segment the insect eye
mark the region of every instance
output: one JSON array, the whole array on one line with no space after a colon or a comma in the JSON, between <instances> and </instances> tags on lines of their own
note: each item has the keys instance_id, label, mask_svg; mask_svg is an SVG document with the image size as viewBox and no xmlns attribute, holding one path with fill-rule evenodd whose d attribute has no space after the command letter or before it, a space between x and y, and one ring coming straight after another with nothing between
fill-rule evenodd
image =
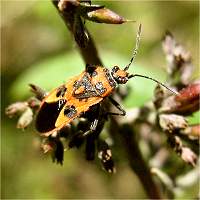
<instances>
[{"instance_id":1,"label":"insect eye","mask_svg":"<svg viewBox=\"0 0 200 200\"><path fill-rule=\"evenodd\" d=\"M112 70L113 72L117 72L119 69L119 67L118 66L114 66Z\"/></svg>"}]
</instances>

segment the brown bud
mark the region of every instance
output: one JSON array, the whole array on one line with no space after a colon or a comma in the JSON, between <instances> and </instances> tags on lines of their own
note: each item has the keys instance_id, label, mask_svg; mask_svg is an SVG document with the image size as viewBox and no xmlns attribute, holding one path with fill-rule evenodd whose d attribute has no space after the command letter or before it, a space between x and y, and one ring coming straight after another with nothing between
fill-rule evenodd
<instances>
[{"instance_id":1,"label":"brown bud","mask_svg":"<svg viewBox=\"0 0 200 200\"><path fill-rule=\"evenodd\" d=\"M87 13L87 15L85 15L85 18L91 21L93 21L98 23L115 24L121 24L132 20L127 20L125 19L121 16L110 10L106 8L103 8L93 11Z\"/></svg>"},{"instance_id":2,"label":"brown bud","mask_svg":"<svg viewBox=\"0 0 200 200\"><path fill-rule=\"evenodd\" d=\"M176 99L177 102L185 103L189 103L192 102L197 99L199 100L200 96L200 83L195 83L197 84L192 84L187 87L182 89L179 93L179 95L177 95L175 99Z\"/></svg>"},{"instance_id":3,"label":"brown bud","mask_svg":"<svg viewBox=\"0 0 200 200\"><path fill-rule=\"evenodd\" d=\"M159 111L163 113L173 113L185 115L189 115L198 110L199 110L200 106L199 102L200 94L200 83L194 83L196 84L192 84L185 88L181 90L177 96L172 96L164 100L161 108Z\"/></svg>"},{"instance_id":4,"label":"brown bud","mask_svg":"<svg viewBox=\"0 0 200 200\"><path fill-rule=\"evenodd\" d=\"M172 132L175 130L180 129L185 129L187 126L187 122L185 118L181 116L173 114L163 114L159 115L159 120L160 126L161 126L163 130L167 131Z\"/></svg>"},{"instance_id":5,"label":"brown bud","mask_svg":"<svg viewBox=\"0 0 200 200\"><path fill-rule=\"evenodd\" d=\"M200 83L196 84L192 84L187 87L183 89L179 92L180 94L175 97L175 100L179 106L177 106L177 110L179 113L188 114L188 113L190 114L198 110L199 110L200 106L199 102L200 94Z\"/></svg>"},{"instance_id":6,"label":"brown bud","mask_svg":"<svg viewBox=\"0 0 200 200\"><path fill-rule=\"evenodd\" d=\"M25 128L32 122L33 118L33 112L31 108L27 107L27 108L20 117L17 124L17 128L23 128L21 129Z\"/></svg>"},{"instance_id":7,"label":"brown bud","mask_svg":"<svg viewBox=\"0 0 200 200\"><path fill-rule=\"evenodd\" d=\"M26 102L18 102L14 103L8 106L5 111L6 115L9 115L7 116L12 117L17 114L20 114L26 110L28 106L28 103Z\"/></svg>"}]
</instances>

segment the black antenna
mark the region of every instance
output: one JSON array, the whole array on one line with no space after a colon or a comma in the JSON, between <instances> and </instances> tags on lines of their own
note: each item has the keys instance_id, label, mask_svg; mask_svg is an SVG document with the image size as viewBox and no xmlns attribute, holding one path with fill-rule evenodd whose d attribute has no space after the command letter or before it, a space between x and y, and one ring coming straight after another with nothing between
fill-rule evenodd
<instances>
[{"instance_id":1,"label":"black antenna","mask_svg":"<svg viewBox=\"0 0 200 200\"><path fill-rule=\"evenodd\" d=\"M138 28L138 30L136 38L136 42L134 50L131 58L129 63L124 69L124 71L127 71L134 60L137 54L139 46L141 36L141 32L142 26L141 23Z\"/></svg>"},{"instance_id":2,"label":"black antenna","mask_svg":"<svg viewBox=\"0 0 200 200\"><path fill-rule=\"evenodd\" d=\"M164 87L168 90L172 92L173 94L178 95L180 94L178 92L173 90L167 86L155 79L150 77L138 74L133 74L128 76L129 79L135 77L140 77L152 80L153 81Z\"/></svg>"}]
</instances>

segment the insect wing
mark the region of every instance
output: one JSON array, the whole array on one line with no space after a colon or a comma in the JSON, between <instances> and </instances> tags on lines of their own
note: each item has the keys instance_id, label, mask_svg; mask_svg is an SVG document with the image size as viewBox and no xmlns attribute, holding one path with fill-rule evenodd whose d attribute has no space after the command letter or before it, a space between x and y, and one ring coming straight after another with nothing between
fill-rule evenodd
<instances>
[{"instance_id":1,"label":"insect wing","mask_svg":"<svg viewBox=\"0 0 200 200\"><path fill-rule=\"evenodd\" d=\"M62 110L63 107L72 97L73 88L74 82L78 79L83 76L83 72L82 74L71 79L65 84L55 89L51 92L49 94L43 101L41 104L39 111L36 118L36 128L39 132L43 133L51 131L57 127L55 124L60 115L59 115ZM64 120L68 122L69 120L67 121L66 119Z\"/></svg>"},{"instance_id":2,"label":"insect wing","mask_svg":"<svg viewBox=\"0 0 200 200\"><path fill-rule=\"evenodd\" d=\"M36 129L40 132L42 133L50 131L54 129L55 127L55 123L59 115L60 111L64 105L65 104L59 105L60 104L58 100L57 102L48 103L44 102L39 112L38 113L36 120Z\"/></svg>"},{"instance_id":3,"label":"insect wing","mask_svg":"<svg viewBox=\"0 0 200 200\"><path fill-rule=\"evenodd\" d=\"M81 100L74 98L67 102L65 106L62 109L56 121L55 127L59 127L69 123L74 119L77 117L78 117L83 113L89 110L90 107L98 103L104 99L100 97L90 97L92 98L88 98L87 101L85 101L86 99Z\"/></svg>"},{"instance_id":4,"label":"insect wing","mask_svg":"<svg viewBox=\"0 0 200 200\"><path fill-rule=\"evenodd\" d=\"M36 118L36 129L40 132L42 133L50 131L54 129L55 128L55 124L60 112L67 101L67 96L69 96L67 89L65 89L67 84L65 85L63 85L58 88L55 89L51 92L49 94L43 101L40 108Z\"/></svg>"}]
</instances>

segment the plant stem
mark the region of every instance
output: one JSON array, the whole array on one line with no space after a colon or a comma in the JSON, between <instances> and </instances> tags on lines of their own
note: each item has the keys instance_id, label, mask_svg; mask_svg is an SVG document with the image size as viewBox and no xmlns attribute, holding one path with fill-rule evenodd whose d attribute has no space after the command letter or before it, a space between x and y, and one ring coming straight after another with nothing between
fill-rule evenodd
<instances>
[{"instance_id":1,"label":"plant stem","mask_svg":"<svg viewBox=\"0 0 200 200\"><path fill-rule=\"evenodd\" d=\"M88 31L87 31L85 27L85 29L88 34L88 43L86 47L84 48L80 47L77 43L78 50L79 50L81 55L83 59L86 64L90 64L103 65L101 59L99 57L96 47L92 38ZM74 16L72 12L69 13L65 12L60 12L57 5L58 5L58 1L56 0L52 0L52 2L57 9L64 22L69 30L72 34L72 35L74 34L73 30L74 20Z\"/></svg>"},{"instance_id":2,"label":"plant stem","mask_svg":"<svg viewBox=\"0 0 200 200\"><path fill-rule=\"evenodd\" d=\"M140 180L149 198L154 199L162 199L159 189L154 180L150 171L150 169L147 165L142 156L140 149L138 145L138 141L136 140L136 136L131 125L126 123L126 124L119 125L119 122L117 122L116 117L112 117L111 131L113 138L119 137L116 139L121 141L121 142L127 158L129 162L131 168L136 174Z\"/></svg>"},{"instance_id":3,"label":"plant stem","mask_svg":"<svg viewBox=\"0 0 200 200\"><path fill-rule=\"evenodd\" d=\"M120 125L116 118L112 117L112 119L111 123L115 125L115 129L113 133L118 133L119 138L116 141L116 134L113 138L117 144L119 140L123 141L123 145L132 170L137 174L140 180L143 185L146 192L151 199L161 199L160 193L158 188L153 179L149 169L142 157L142 155L138 146L138 142L135 139L134 134L132 128L129 124L126 124ZM88 32L89 41L86 48L81 48L81 47L77 45L82 56L85 62L85 63L102 65L102 63L98 55L98 53L95 45L93 40L92 39L90 34ZM74 34L73 31L73 24L74 20L72 12L68 13L64 12L60 12L57 6L58 2L59 1L53 1L54 6L56 7L68 28L71 33ZM105 105L108 106L108 104Z\"/></svg>"}]
</instances>

